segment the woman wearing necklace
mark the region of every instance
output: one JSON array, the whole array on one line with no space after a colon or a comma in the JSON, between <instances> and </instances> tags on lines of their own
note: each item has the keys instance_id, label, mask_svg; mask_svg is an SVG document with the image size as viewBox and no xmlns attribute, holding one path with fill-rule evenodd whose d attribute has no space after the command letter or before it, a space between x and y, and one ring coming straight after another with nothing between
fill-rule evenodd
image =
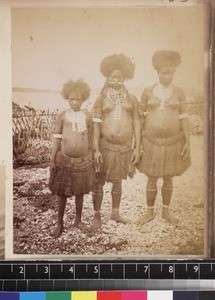
<instances>
[{"instance_id":1,"label":"woman wearing necklace","mask_svg":"<svg viewBox=\"0 0 215 300\"><path fill-rule=\"evenodd\" d=\"M81 80L75 81L70 80L64 84L62 91L62 95L68 102L70 108L59 113L57 117L53 137L52 157L51 159L50 172L49 187L52 193L56 196L58 203L58 215L57 226L53 233L54 237L59 237L64 229L63 221L66 202L68 197L75 196L76 215L75 217L74 226L83 231L87 231L88 229L81 219L84 198L84 194L88 194L94 189L94 173L93 164L92 141L92 117L90 113L81 109L83 102L89 98L90 92L89 86Z\"/></svg>"},{"instance_id":2,"label":"woman wearing necklace","mask_svg":"<svg viewBox=\"0 0 215 300\"><path fill-rule=\"evenodd\" d=\"M173 190L173 176L181 175L191 165L190 154L190 143L189 122L185 97L184 92L179 88L173 85L172 83L176 67L181 63L181 57L177 52L171 51L159 51L154 53L152 60L153 66L158 73L159 83L145 89L142 95L140 107L141 123L143 128L142 141L143 154L138 165L138 169L149 177L146 188L147 202L147 211L140 223L144 224L150 221L154 218L154 205L157 193L157 181L159 177L163 179L162 193L163 205L162 217L169 222L173 224L177 224L177 219L169 212L169 207Z\"/></svg>"},{"instance_id":3,"label":"woman wearing necklace","mask_svg":"<svg viewBox=\"0 0 215 300\"><path fill-rule=\"evenodd\" d=\"M93 110L94 120L94 157L96 173L96 186L93 193L94 215L94 219L92 225L92 232L101 231L101 216L100 211L103 198L103 187L106 182L112 182L112 188L111 195L112 197L112 208L111 219L121 223L127 224L127 220L120 216L119 212L122 190L122 180L128 177L133 177L135 170L135 164L139 161L140 139L140 126L138 102L135 96L130 94L125 87L124 81L133 78L135 66L129 58L122 54L118 55L114 55L107 57L102 61L100 71L106 78L106 83L100 95L96 101ZM132 144L134 136L134 146Z\"/></svg>"}]
</instances>

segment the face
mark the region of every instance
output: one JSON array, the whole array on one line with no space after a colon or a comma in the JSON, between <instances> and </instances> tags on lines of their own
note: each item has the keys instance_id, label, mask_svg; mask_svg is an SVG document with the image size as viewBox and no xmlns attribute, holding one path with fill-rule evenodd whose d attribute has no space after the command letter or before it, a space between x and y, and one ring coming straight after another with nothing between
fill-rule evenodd
<instances>
[{"instance_id":1,"label":"face","mask_svg":"<svg viewBox=\"0 0 215 300\"><path fill-rule=\"evenodd\" d=\"M68 99L69 104L71 108L75 111L79 111L83 102L83 100L80 94L76 92L73 92L69 94Z\"/></svg>"},{"instance_id":2,"label":"face","mask_svg":"<svg viewBox=\"0 0 215 300\"><path fill-rule=\"evenodd\" d=\"M175 70L173 67L162 67L158 72L159 80L162 85L170 85L172 81L174 76Z\"/></svg>"},{"instance_id":3,"label":"face","mask_svg":"<svg viewBox=\"0 0 215 300\"><path fill-rule=\"evenodd\" d=\"M124 84L125 79L122 71L120 70L115 70L111 73L110 74L107 79L108 81L108 86L116 90L118 90L122 88Z\"/></svg>"}]
</instances>

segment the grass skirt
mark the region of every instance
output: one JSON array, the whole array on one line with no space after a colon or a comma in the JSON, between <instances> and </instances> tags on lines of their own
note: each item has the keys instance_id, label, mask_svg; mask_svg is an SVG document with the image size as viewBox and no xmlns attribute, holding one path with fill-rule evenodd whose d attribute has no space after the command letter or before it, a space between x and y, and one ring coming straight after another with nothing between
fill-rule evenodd
<instances>
[{"instance_id":1,"label":"grass skirt","mask_svg":"<svg viewBox=\"0 0 215 300\"><path fill-rule=\"evenodd\" d=\"M131 161L132 153L133 151L129 145L121 145L113 144L104 140L101 140L100 145L100 150L102 154L103 159L103 163L100 172L104 174L107 182L111 182L120 180L125 179L129 176L131 178L134 176L135 172L135 168Z\"/></svg>"},{"instance_id":2,"label":"grass skirt","mask_svg":"<svg viewBox=\"0 0 215 300\"><path fill-rule=\"evenodd\" d=\"M185 137L182 131L176 135L172 137L168 138L155 138L147 136L146 132L143 132L142 141L143 153L137 166L137 168L140 172L144 173L149 176L161 177L166 176L176 176L180 175L189 168L191 164L191 160L190 158L183 160L181 156L182 149L185 142Z\"/></svg>"},{"instance_id":3,"label":"grass skirt","mask_svg":"<svg viewBox=\"0 0 215 300\"><path fill-rule=\"evenodd\" d=\"M74 195L87 194L94 189L94 185L95 181L94 177L93 160L92 152L90 150L85 156L78 158L72 158L67 156L63 154L59 151L56 156L55 163L56 161L56 170L50 173L49 187L52 193L56 195L61 195L70 196Z\"/></svg>"}]
</instances>

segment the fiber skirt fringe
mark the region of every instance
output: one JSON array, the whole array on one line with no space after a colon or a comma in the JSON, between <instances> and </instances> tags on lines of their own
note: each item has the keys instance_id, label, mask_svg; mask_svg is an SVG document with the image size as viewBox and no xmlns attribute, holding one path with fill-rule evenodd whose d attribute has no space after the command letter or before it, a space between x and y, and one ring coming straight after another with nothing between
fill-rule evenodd
<instances>
[{"instance_id":1,"label":"fiber skirt fringe","mask_svg":"<svg viewBox=\"0 0 215 300\"><path fill-rule=\"evenodd\" d=\"M95 181L94 176L93 161L93 157L91 151L84 156L79 158L72 158L67 156L63 154L59 151L56 156L55 163L56 161L56 169L52 172L50 174L49 187L52 193L56 195L61 195L70 196L74 195L87 194L93 190Z\"/></svg>"},{"instance_id":2,"label":"fiber skirt fringe","mask_svg":"<svg viewBox=\"0 0 215 300\"><path fill-rule=\"evenodd\" d=\"M134 176L135 172L135 168L133 164L131 162L132 153L133 151L129 145L121 145L113 144L104 140L103 139L100 143L100 150L102 154L103 159L103 163L100 172L104 174L107 182L111 182L120 180L125 179L129 176L131 178Z\"/></svg>"},{"instance_id":3,"label":"fiber skirt fringe","mask_svg":"<svg viewBox=\"0 0 215 300\"><path fill-rule=\"evenodd\" d=\"M185 142L185 137L182 131L176 135L172 137L168 138L155 138L147 136L146 132L143 132L142 141L143 153L139 162L137 168L140 172L144 173L149 176L161 177L166 176L176 176L180 175L188 169L191 164L191 160L190 158L183 160L181 156L182 149Z\"/></svg>"}]
</instances>

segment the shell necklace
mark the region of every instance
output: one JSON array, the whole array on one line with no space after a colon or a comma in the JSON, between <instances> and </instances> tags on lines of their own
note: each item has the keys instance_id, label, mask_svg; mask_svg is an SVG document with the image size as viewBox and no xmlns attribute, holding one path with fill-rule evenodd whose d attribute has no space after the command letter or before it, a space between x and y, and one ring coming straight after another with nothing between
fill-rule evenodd
<instances>
[{"instance_id":1,"label":"shell necklace","mask_svg":"<svg viewBox=\"0 0 215 300\"><path fill-rule=\"evenodd\" d=\"M66 113L65 115L66 119L72 123L72 131L78 132L82 132L86 130L87 129L86 122L86 114L82 111L75 111L71 109L69 109Z\"/></svg>"},{"instance_id":2,"label":"shell necklace","mask_svg":"<svg viewBox=\"0 0 215 300\"><path fill-rule=\"evenodd\" d=\"M121 105L126 98L126 91L124 87L123 88L117 91L112 88L109 88L107 94L108 99L115 105L114 120L121 120L121 114L122 108L121 110Z\"/></svg>"},{"instance_id":3,"label":"shell necklace","mask_svg":"<svg viewBox=\"0 0 215 300\"><path fill-rule=\"evenodd\" d=\"M171 98L173 94L173 85L165 86L159 83L154 87L153 91L154 95L160 100L160 105L159 109L162 110L164 110L164 106L167 100Z\"/></svg>"}]
</instances>

